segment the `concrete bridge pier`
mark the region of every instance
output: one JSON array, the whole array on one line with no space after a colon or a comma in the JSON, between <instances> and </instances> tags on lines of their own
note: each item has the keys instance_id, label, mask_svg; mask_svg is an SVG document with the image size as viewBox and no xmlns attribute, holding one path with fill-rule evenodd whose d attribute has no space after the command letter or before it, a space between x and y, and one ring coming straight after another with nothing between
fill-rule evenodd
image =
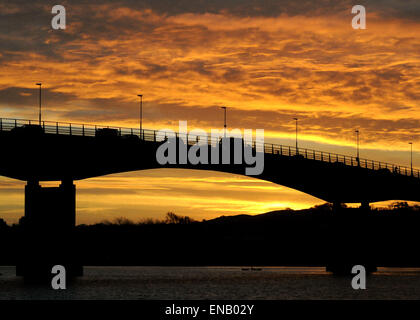
<instances>
[{"instance_id":1,"label":"concrete bridge pier","mask_svg":"<svg viewBox=\"0 0 420 320\"><path fill-rule=\"evenodd\" d=\"M369 212L370 212L370 205L368 201L362 201L361 203L360 210L362 213Z\"/></svg>"},{"instance_id":2,"label":"concrete bridge pier","mask_svg":"<svg viewBox=\"0 0 420 320\"><path fill-rule=\"evenodd\" d=\"M338 201L333 204L333 211L329 227L329 243L327 243L328 249L326 265L326 270L337 275L351 275L352 268L356 265L363 265L368 273L377 271L377 267L375 263L374 252L373 248L374 244L374 239L372 239L370 231L372 227L369 203L364 201L360 208L347 208L343 207L341 202Z\"/></svg>"},{"instance_id":3,"label":"concrete bridge pier","mask_svg":"<svg viewBox=\"0 0 420 320\"><path fill-rule=\"evenodd\" d=\"M75 209L76 189L72 179L63 180L58 187L42 187L36 179L33 179L28 181L25 187L25 215L22 221L23 232L20 252L16 272L18 276L23 276L25 280L31 281L43 281L51 279L53 275L51 272L53 265L61 265L65 267L67 278L83 275L83 267L77 260L77 255L75 241Z\"/></svg>"}]
</instances>

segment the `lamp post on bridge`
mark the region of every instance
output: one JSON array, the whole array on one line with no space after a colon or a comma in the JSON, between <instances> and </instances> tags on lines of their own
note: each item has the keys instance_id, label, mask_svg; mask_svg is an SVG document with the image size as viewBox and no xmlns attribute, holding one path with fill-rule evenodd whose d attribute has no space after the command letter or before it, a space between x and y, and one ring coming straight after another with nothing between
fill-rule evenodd
<instances>
[{"instance_id":1,"label":"lamp post on bridge","mask_svg":"<svg viewBox=\"0 0 420 320\"><path fill-rule=\"evenodd\" d=\"M226 138L226 132L227 128L226 121L226 114L227 108L228 107L224 106L220 108L223 109L224 109L224 138Z\"/></svg>"},{"instance_id":2,"label":"lamp post on bridge","mask_svg":"<svg viewBox=\"0 0 420 320\"><path fill-rule=\"evenodd\" d=\"M298 118L293 118L294 121L295 119L295 138L296 148L296 152L297 156L299 154L298 147Z\"/></svg>"},{"instance_id":3,"label":"lamp post on bridge","mask_svg":"<svg viewBox=\"0 0 420 320\"><path fill-rule=\"evenodd\" d=\"M357 130L359 129L355 130L356 136L357 152L356 161L357 161L357 165L360 166L359 150L359 130Z\"/></svg>"},{"instance_id":4,"label":"lamp post on bridge","mask_svg":"<svg viewBox=\"0 0 420 320\"><path fill-rule=\"evenodd\" d=\"M412 158L412 147L413 143L411 142L409 142L410 146L410 162L411 174L413 177L413 173Z\"/></svg>"},{"instance_id":5,"label":"lamp post on bridge","mask_svg":"<svg viewBox=\"0 0 420 320\"><path fill-rule=\"evenodd\" d=\"M42 83L37 83L35 84L39 86L39 124L41 127L41 89Z\"/></svg>"},{"instance_id":6,"label":"lamp post on bridge","mask_svg":"<svg viewBox=\"0 0 420 320\"><path fill-rule=\"evenodd\" d=\"M142 94L138 94L138 97L140 97L140 136L141 140L143 138L142 131L142 111L143 107L142 106L143 96Z\"/></svg>"}]
</instances>

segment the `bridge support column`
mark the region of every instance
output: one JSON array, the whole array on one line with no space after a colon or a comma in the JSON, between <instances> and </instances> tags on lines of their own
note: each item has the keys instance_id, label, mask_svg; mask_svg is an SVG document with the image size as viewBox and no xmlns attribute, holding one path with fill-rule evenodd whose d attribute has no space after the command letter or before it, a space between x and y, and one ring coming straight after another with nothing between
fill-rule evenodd
<instances>
[{"instance_id":1,"label":"bridge support column","mask_svg":"<svg viewBox=\"0 0 420 320\"><path fill-rule=\"evenodd\" d=\"M329 236L328 251L326 265L326 270L337 275L350 275L354 265L363 265L368 274L377 270L374 259L374 253L371 246L374 242L370 235L371 225L370 215L365 214L370 208L368 203L364 202L360 208L343 208L340 202L333 203L333 214L329 224Z\"/></svg>"},{"instance_id":2,"label":"bridge support column","mask_svg":"<svg viewBox=\"0 0 420 320\"><path fill-rule=\"evenodd\" d=\"M342 205L342 203L338 201L334 201L333 204L333 208L332 206L333 211L333 215L339 214L340 210L341 212L343 208Z\"/></svg>"},{"instance_id":3,"label":"bridge support column","mask_svg":"<svg viewBox=\"0 0 420 320\"><path fill-rule=\"evenodd\" d=\"M75 205L76 189L72 180L66 180L61 183L59 187L41 187L37 180L28 181L25 187L25 215L22 221L23 233L20 256L16 270L17 276L23 276L25 280L34 281L44 281L52 278L51 270L54 265L63 265L66 269L66 274L68 277L81 276L83 272L83 268L76 258L77 256L75 248Z\"/></svg>"}]
</instances>

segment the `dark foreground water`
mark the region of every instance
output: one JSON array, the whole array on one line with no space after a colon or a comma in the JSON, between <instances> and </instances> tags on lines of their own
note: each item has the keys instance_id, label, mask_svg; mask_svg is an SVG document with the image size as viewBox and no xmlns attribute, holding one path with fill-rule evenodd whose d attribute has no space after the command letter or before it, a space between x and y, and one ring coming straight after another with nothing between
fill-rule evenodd
<instances>
[{"instance_id":1,"label":"dark foreground water","mask_svg":"<svg viewBox=\"0 0 420 320\"><path fill-rule=\"evenodd\" d=\"M337 277L325 272L323 268L279 267L265 267L260 271L244 271L239 267L85 267L85 276L68 285L67 290L53 290L48 287L32 286L24 285L22 279L15 276L15 267L0 267L0 299L380 299L420 299L420 269L394 269L382 268L376 273L367 278L367 290L354 290L351 286L351 277Z\"/></svg>"}]
</instances>

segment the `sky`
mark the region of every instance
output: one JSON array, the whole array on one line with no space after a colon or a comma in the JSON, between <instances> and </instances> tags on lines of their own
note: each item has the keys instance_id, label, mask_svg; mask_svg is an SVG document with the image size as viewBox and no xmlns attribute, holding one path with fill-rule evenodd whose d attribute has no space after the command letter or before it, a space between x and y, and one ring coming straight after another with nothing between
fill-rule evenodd
<instances>
[{"instance_id":1,"label":"sky","mask_svg":"<svg viewBox=\"0 0 420 320\"><path fill-rule=\"evenodd\" d=\"M53 30L51 25L53 1L0 1L0 118L37 119L38 89L35 83L43 82L43 120L138 127L138 94L144 94L143 126L150 129L177 128L179 121L187 120L189 129L209 129L223 127L223 113L219 106L227 106L228 128L265 129L265 142L294 145L294 117L299 118L299 146L351 155L355 154L355 129L360 131L360 157L410 166L409 142L413 142L413 165L420 168L420 72L420 1L374 0L358 2L343 0L299 1L277 0L170 0L64 1L60 3L66 8L66 30ZM253 178L213 172L160 169L112 175L77 182L77 223L91 223L123 216L135 220L146 218L161 218L169 211L199 219L242 213L255 214L288 207L296 209L310 207L323 201L305 194ZM0 177L0 217L11 223L16 222L23 213L23 182ZM351 9L356 3L366 7L366 30L353 30Z\"/></svg>"}]
</instances>

